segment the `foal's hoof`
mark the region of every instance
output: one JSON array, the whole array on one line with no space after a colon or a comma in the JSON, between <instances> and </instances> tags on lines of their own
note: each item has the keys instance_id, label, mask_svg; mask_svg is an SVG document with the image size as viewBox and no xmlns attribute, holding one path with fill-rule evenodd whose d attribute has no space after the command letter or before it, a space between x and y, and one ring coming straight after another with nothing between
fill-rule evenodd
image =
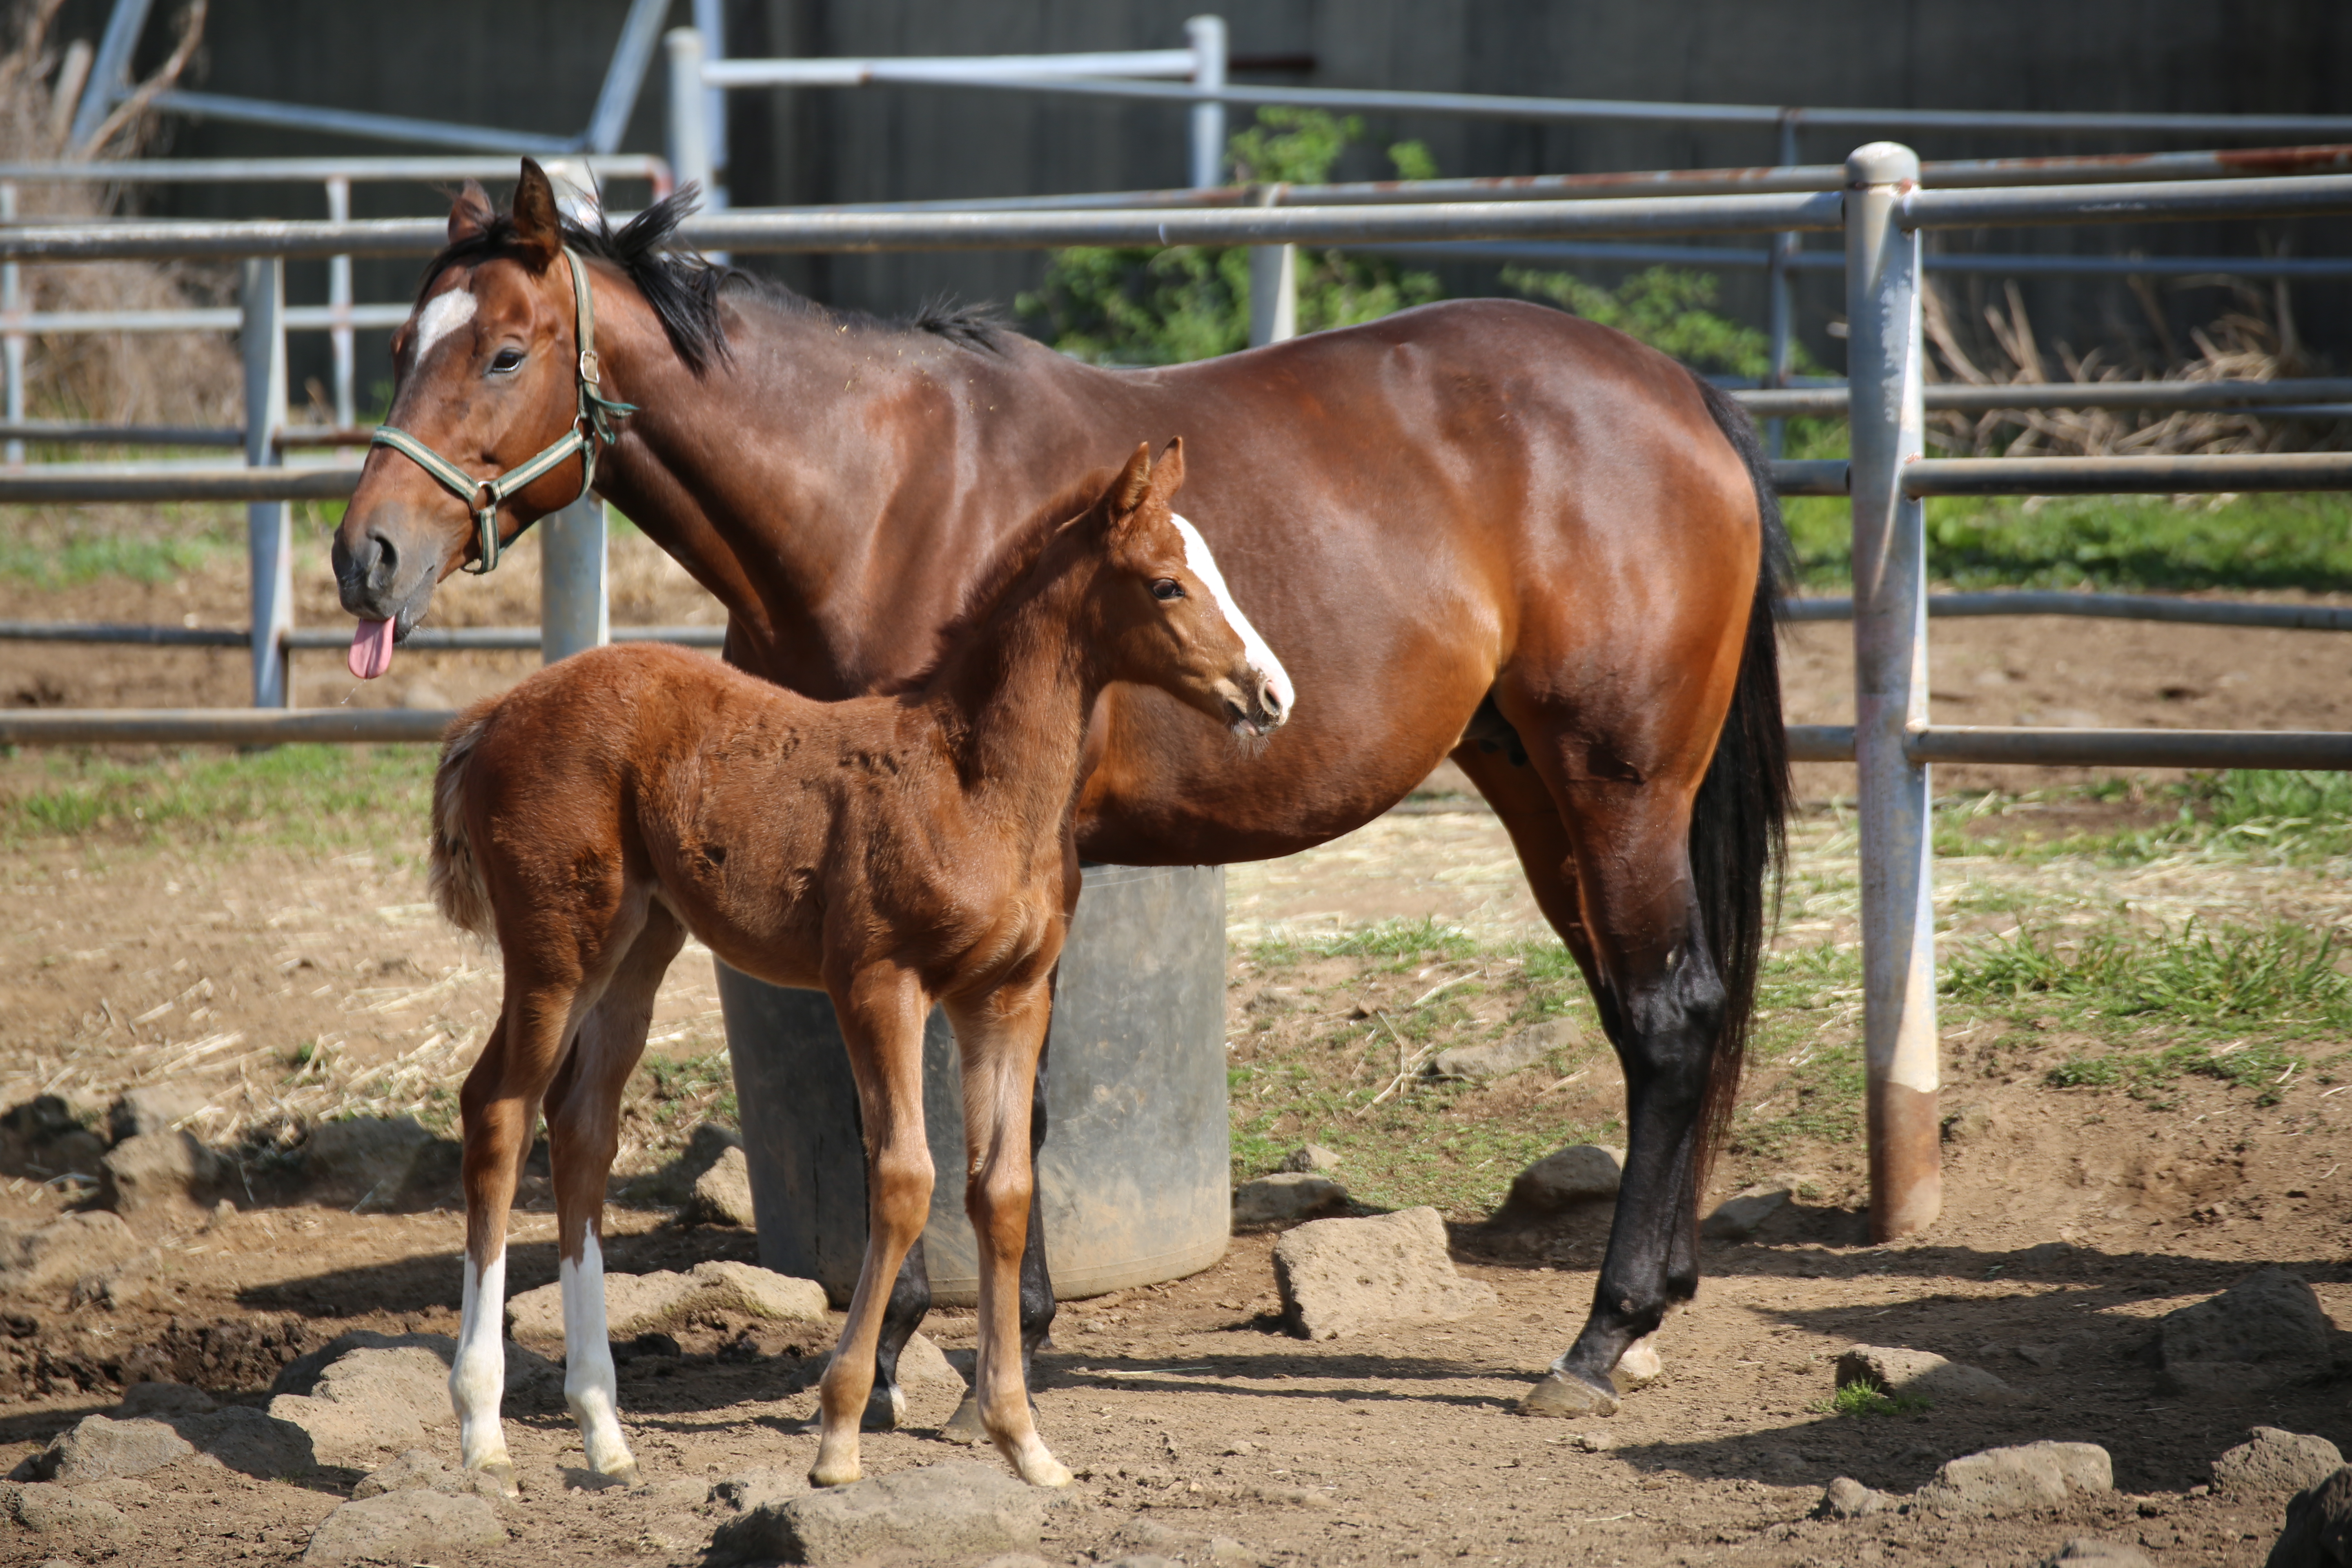
<instances>
[{"instance_id":1,"label":"foal's hoof","mask_svg":"<svg viewBox=\"0 0 2352 1568\"><path fill-rule=\"evenodd\" d=\"M635 1488L644 1484L640 1466L632 1457L618 1464L599 1472L607 1483L614 1487Z\"/></svg>"},{"instance_id":2,"label":"foal's hoof","mask_svg":"<svg viewBox=\"0 0 2352 1568\"><path fill-rule=\"evenodd\" d=\"M968 1392L939 1434L943 1439L965 1445L979 1445L991 1440L983 1424L975 1396Z\"/></svg>"},{"instance_id":3,"label":"foal's hoof","mask_svg":"<svg viewBox=\"0 0 2352 1568\"><path fill-rule=\"evenodd\" d=\"M1614 1415L1619 1408L1618 1398L1604 1378L1599 1386L1575 1375L1554 1371L1532 1387L1518 1404L1517 1412L1528 1415L1570 1417Z\"/></svg>"},{"instance_id":4,"label":"foal's hoof","mask_svg":"<svg viewBox=\"0 0 2352 1568\"><path fill-rule=\"evenodd\" d=\"M485 1483L509 1500L520 1500L520 1495L515 1468L509 1459L500 1458L482 1465L471 1473L481 1483Z\"/></svg>"},{"instance_id":5,"label":"foal's hoof","mask_svg":"<svg viewBox=\"0 0 2352 1568\"><path fill-rule=\"evenodd\" d=\"M871 1390L860 1422L861 1429L867 1431L885 1431L896 1429L905 1420L906 1405L904 1393L896 1384L886 1384L877 1383Z\"/></svg>"}]
</instances>

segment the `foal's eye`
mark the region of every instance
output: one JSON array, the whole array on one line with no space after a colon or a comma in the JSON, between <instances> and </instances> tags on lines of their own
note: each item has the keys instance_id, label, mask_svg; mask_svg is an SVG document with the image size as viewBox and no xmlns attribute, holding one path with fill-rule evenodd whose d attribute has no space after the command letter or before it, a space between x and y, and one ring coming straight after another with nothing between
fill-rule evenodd
<instances>
[{"instance_id":1,"label":"foal's eye","mask_svg":"<svg viewBox=\"0 0 2352 1568\"><path fill-rule=\"evenodd\" d=\"M1163 578L1153 581L1150 588L1155 599L1165 602L1184 598L1184 591L1181 584L1172 579Z\"/></svg>"},{"instance_id":2,"label":"foal's eye","mask_svg":"<svg viewBox=\"0 0 2352 1568\"><path fill-rule=\"evenodd\" d=\"M518 369L523 362L524 356L520 350L510 348L500 349L494 358L489 368L493 374L507 374Z\"/></svg>"}]
</instances>

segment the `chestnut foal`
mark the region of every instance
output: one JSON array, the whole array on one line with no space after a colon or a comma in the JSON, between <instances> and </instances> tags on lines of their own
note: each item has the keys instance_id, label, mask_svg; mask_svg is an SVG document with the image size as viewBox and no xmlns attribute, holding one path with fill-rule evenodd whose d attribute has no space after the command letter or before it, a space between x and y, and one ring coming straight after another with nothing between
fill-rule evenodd
<instances>
[{"instance_id":1,"label":"chestnut foal","mask_svg":"<svg viewBox=\"0 0 2352 1568\"><path fill-rule=\"evenodd\" d=\"M822 1433L811 1479L830 1486L859 1478L858 1435L889 1288L925 1222L933 1176L922 1118L921 1033L934 1002L947 1010L961 1048L971 1216L980 1251L980 1348L973 1394L989 1436L1027 1481L1058 1487L1072 1479L1037 1436L1022 1373L1017 1278L1031 1202L1030 1089L1050 1013L1050 982L1078 889L1071 827L1089 714L1110 682L1151 684L1253 740L1289 718L1289 679L1231 598L1204 542L1169 505L1184 472L1180 441L1153 467L1147 443L1115 479L1065 494L1011 542L929 675L901 694L820 703L684 651L646 646L602 648L564 660L463 714L448 736L435 790L432 889L452 921L499 942L506 963L503 1011L462 1091L467 1241L460 1342L450 1381L466 1466L514 1484L500 1423L505 1223L537 1111L544 1104L553 1164L567 1354L565 1389L595 1471L635 1480L637 1468L618 1426L598 1235L623 1088L643 1049L657 986L689 931L730 965L774 984L825 989L838 1012L859 1090L868 1173L869 1240L842 1337L822 1381Z\"/></svg>"}]
</instances>

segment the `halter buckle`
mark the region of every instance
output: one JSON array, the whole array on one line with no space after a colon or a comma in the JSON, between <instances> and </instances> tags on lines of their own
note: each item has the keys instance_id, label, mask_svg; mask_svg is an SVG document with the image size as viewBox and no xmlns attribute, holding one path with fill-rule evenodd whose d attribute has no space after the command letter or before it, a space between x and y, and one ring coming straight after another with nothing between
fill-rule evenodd
<instances>
[{"instance_id":1,"label":"halter buckle","mask_svg":"<svg viewBox=\"0 0 2352 1568\"><path fill-rule=\"evenodd\" d=\"M578 374L581 380L590 387L601 385L600 358L593 349L584 349L578 355Z\"/></svg>"}]
</instances>

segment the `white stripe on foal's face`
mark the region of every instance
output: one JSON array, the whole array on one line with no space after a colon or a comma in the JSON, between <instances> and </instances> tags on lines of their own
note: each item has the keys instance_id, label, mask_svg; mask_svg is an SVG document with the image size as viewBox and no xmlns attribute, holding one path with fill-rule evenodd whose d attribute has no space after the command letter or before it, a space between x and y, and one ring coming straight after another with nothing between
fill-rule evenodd
<instances>
[{"instance_id":1,"label":"white stripe on foal's face","mask_svg":"<svg viewBox=\"0 0 2352 1568\"><path fill-rule=\"evenodd\" d=\"M1246 658L1264 679L1268 690L1273 694L1281 718L1286 721L1295 705L1295 693L1286 671L1234 600L1206 542L1194 525L1182 516L1171 513L1171 520L1185 542L1187 568L1208 587L1221 613L1244 643Z\"/></svg>"},{"instance_id":2,"label":"white stripe on foal's face","mask_svg":"<svg viewBox=\"0 0 2352 1568\"><path fill-rule=\"evenodd\" d=\"M467 289L460 287L436 296L428 301L418 318L415 363L421 363L437 342L473 319L478 307L477 299Z\"/></svg>"}]
</instances>

